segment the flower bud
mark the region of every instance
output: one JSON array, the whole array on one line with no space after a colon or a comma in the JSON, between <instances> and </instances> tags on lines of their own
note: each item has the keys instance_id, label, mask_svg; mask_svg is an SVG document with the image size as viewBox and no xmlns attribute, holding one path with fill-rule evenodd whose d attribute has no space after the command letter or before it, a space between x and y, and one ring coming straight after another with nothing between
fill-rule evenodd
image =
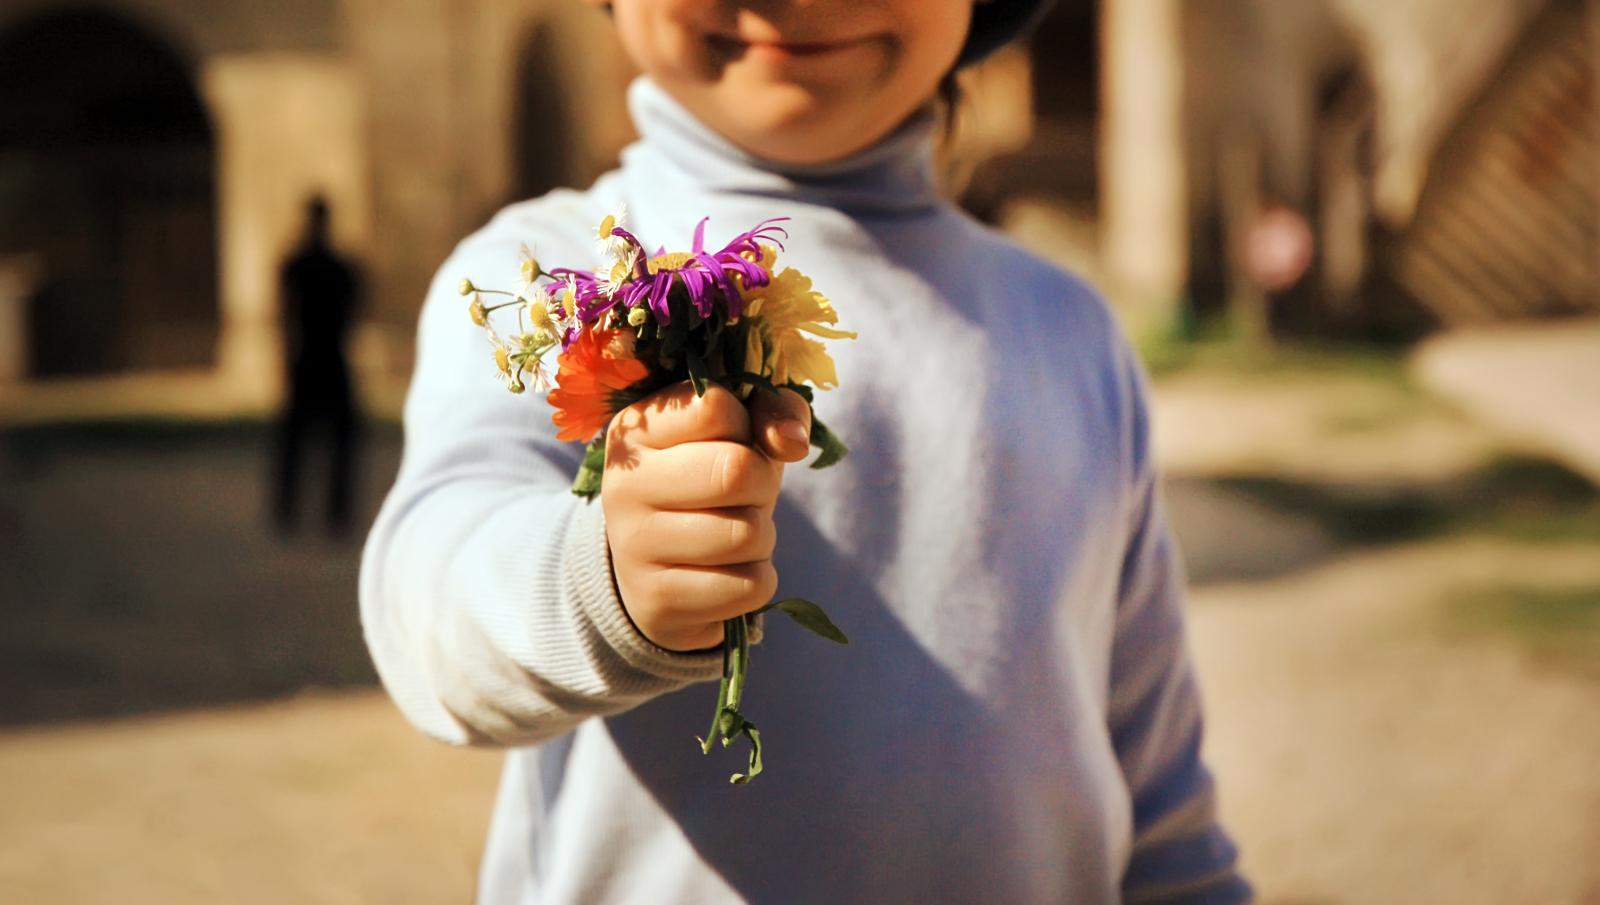
<instances>
[{"instance_id":1,"label":"flower bud","mask_svg":"<svg viewBox=\"0 0 1600 905\"><path fill-rule=\"evenodd\" d=\"M483 303L480 295L474 294L472 301L469 306L469 312L472 322L476 325L482 327L487 325L488 313Z\"/></svg>"},{"instance_id":2,"label":"flower bud","mask_svg":"<svg viewBox=\"0 0 1600 905\"><path fill-rule=\"evenodd\" d=\"M627 321L630 326L638 327L643 325L647 319L648 315L646 309L642 306L632 308L629 312Z\"/></svg>"},{"instance_id":3,"label":"flower bud","mask_svg":"<svg viewBox=\"0 0 1600 905\"><path fill-rule=\"evenodd\" d=\"M463 278L458 285L458 292L464 297L471 294L476 291L476 288L470 279Z\"/></svg>"}]
</instances>

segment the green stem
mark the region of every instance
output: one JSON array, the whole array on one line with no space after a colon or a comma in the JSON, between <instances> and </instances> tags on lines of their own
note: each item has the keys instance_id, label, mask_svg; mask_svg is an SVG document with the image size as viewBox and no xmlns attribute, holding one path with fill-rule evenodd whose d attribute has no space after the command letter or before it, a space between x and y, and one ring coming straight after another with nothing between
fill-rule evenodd
<instances>
[{"instance_id":1,"label":"green stem","mask_svg":"<svg viewBox=\"0 0 1600 905\"><path fill-rule=\"evenodd\" d=\"M730 677L733 655L733 640L726 628L722 645L723 667L716 705L710 730L706 736L700 740L703 754L709 754L716 739L721 733L722 715L727 706L730 688Z\"/></svg>"},{"instance_id":2,"label":"green stem","mask_svg":"<svg viewBox=\"0 0 1600 905\"><path fill-rule=\"evenodd\" d=\"M733 663L726 706L731 709L737 709L742 699L742 695L748 674L749 660L749 645L746 618L742 615L725 622L725 636L731 633L735 639L734 646Z\"/></svg>"},{"instance_id":3,"label":"green stem","mask_svg":"<svg viewBox=\"0 0 1600 905\"><path fill-rule=\"evenodd\" d=\"M759 731L737 711L748 676L750 650L747 615L724 621L723 658L723 672L711 729L706 738L699 739L703 753L709 754L714 742L719 738L723 747L728 747L739 734L745 736L752 745L747 773L732 775L731 782L735 784L747 783L762 771L762 751Z\"/></svg>"}]
</instances>

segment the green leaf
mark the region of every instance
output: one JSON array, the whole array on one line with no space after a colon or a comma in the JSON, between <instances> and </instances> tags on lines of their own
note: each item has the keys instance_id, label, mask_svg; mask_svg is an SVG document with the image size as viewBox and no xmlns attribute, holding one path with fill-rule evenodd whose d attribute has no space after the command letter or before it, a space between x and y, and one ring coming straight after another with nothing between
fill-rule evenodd
<instances>
[{"instance_id":1,"label":"green leaf","mask_svg":"<svg viewBox=\"0 0 1600 905\"><path fill-rule=\"evenodd\" d=\"M741 732L751 741L751 749L749 760L748 772L744 774L735 773L730 778L730 784L746 784L763 771L762 748L759 732L755 726L747 721L742 721Z\"/></svg>"},{"instance_id":2,"label":"green leaf","mask_svg":"<svg viewBox=\"0 0 1600 905\"><path fill-rule=\"evenodd\" d=\"M821 453L815 461L810 464L811 469L822 469L835 464L844 458L849 448L813 413L810 439L812 444L820 449Z\"/></svg>"},{"instance_id":3,"label":"green leaf","mask_svg":"<svg viewBox=\"0 0 1600 905\"><path fill-rule=\"evenodd\" d=\"M686 317L678 316L679 312L674 311L674 316L671 322L665 329L665 335L662 341L660 354L665 358L675 358L684 350L689 338L689 332Z\"/></svg>"},{"instance_id":4,"label":"green leaf","mask_svg":"<svg viewBox=\"0 0 1600 905\"><path fill-rule=\"evenodd\" d=\"M768 605L757 612L765 612L772 609L781 610L791 617L796 623L822 637L840 644L849 644L848 637L829 618L819 605L802 598L788 598Z\"/></svg>"},{"instance_id":5,"label":"green leaf","mask_svg":"<svg viewBox=\"0 0 1600 905\"><path fill-rule=\"evenodd\" d=\"M686 359L690 381L694 387L697 397L703 396L706 391L708 383L708 369L706 364L699 354L691 350L687 354Z\"/></svg>"},{"instance_id":6,"label":"green leaf","mask_svg":"<svg viewBox=\"0 0 1600 905\"><path fill-rule=\"evenodd\" d=\"M572 491L575 495L592 500L601 490L605 459L605 436L603 434L588 445L586 453L573 482Z\"/></svg>"}]
</instances>

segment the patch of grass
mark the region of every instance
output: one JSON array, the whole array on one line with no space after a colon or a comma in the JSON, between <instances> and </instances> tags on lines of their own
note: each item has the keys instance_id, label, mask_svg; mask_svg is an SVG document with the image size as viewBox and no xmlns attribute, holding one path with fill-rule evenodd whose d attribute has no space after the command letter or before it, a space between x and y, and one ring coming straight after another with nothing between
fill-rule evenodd
<instances>
[{"instance_id":1,"label":"patch of grass","mask_svg":"<svg viewBox=\"0 0 1600 905\"><path fill-rule=\"evenodd\" d=\"M1139 352L1152 376L1194 373L1241 377L1302 376L1325 377L1331 375L1366 379L1410 392L1416 391L1405 369L1406 348L1380 344L1312 342L1258 342L1239 336L1223 322L1211 322L1188 331L1176 329L1150 334L1139 344Z\"/></svg>"},{"instance_id":2,"label":"patch of grass","mask_svg":"<svg viewBox=\"0 0 1600 905\"><path fill-rule=\"evenodd\" d=\"M1479 591L1450 600L1445 611L1446 625L1453 630L1476 634L1490 634L1513 637L1535 657L1579 669L1600 679L1600 586L1550 590L1515 587Z\"/></svg>"},{"instance_id":3,"label":"patch of grass","mask_svg":"<svg viewBox=\"0 0 1600 905\"><path fill-rule=\"evenodd\" d=\"M1489 463L1464 478L1431 485L1372 486L1320 484L1273 477L1239 477L1219 479L1217 485L1249 497L1265 505L1315 520L1333 539L1350 545L1369 546L1448 535L1475 534L1527 541L1600 541L1600 492L1582 476L1556 462L1521 456L1506 456Z\"/></svg>"}]
</instances>

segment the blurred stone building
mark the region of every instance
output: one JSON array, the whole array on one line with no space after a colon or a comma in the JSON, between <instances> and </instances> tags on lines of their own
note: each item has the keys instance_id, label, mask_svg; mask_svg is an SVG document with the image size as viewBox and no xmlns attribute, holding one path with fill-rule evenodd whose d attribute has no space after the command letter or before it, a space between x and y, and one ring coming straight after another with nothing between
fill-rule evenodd
<instances>
[{"instance_id":1,"label":"blurred stone building","mask_svg":"<svg viewBox=\"0 0 1600 905\"><path fill-rule=\"evenodd\" d=\"M125 406L243 412L270 408L281 393L281 324L276 282L279 263L299 238L305 201L315 192L330 199L335 242L366 268L370 292L353 354L370 390L383 399L398 393L409 365L412 326L429 278L455 242L507 201L593 178L613 159L631 128L619 101L628 78L600 12L569 0L291 0L266 5L217 0L109 0L97 3L9 0L0 8L0 407L113 411Z\"/></svg>"},{"instance_id":2,"label":"blurred stone building","mask_svg":"<svg viewBox=\"0 0 1600 905\"><path fill-rule=\"evenodd\" d=\"M631 133L621 96L630 75L601 12L572 0L292 0L269 4L201 0L9 0L0 10L0 411L145 407L234 411L267 409L280 394L281 344L275 270L299 234L302 204L315 191L330 198L337 243L364 263L372 289L354 351L370 397L391 401L404 385L415 315L430 276L454 243L504 203L564 184L584 184L609 166ZM1193 309L1228 311L1246 327L1363 332L1600 309L1600 13L1595 0L1062 0L1028 49L1004 54L973 74L951 162L951 188L971 210L1098 281L1137 331Z\"/></svg>"},{"instance_id":3,"label":"blurred stone building","mask_svg":"<svg viewBox=\"0 0 1600 905\"><path fill-rule=\"evenodd\" d=\"M1413 336L1432 327L1600 310L1600 2L1575 0L1106 0L1098 4L1065 0L1035 37L1032 49L1032 136L1023 147L980 165L967 190L968 205L1065 262L1093 273L1137 329L1184 311L1225 312L1248 334L1275 330L1372 338ZM1306 245L1296 274L1296 242Z\"/></svg>"}]
</instances>

